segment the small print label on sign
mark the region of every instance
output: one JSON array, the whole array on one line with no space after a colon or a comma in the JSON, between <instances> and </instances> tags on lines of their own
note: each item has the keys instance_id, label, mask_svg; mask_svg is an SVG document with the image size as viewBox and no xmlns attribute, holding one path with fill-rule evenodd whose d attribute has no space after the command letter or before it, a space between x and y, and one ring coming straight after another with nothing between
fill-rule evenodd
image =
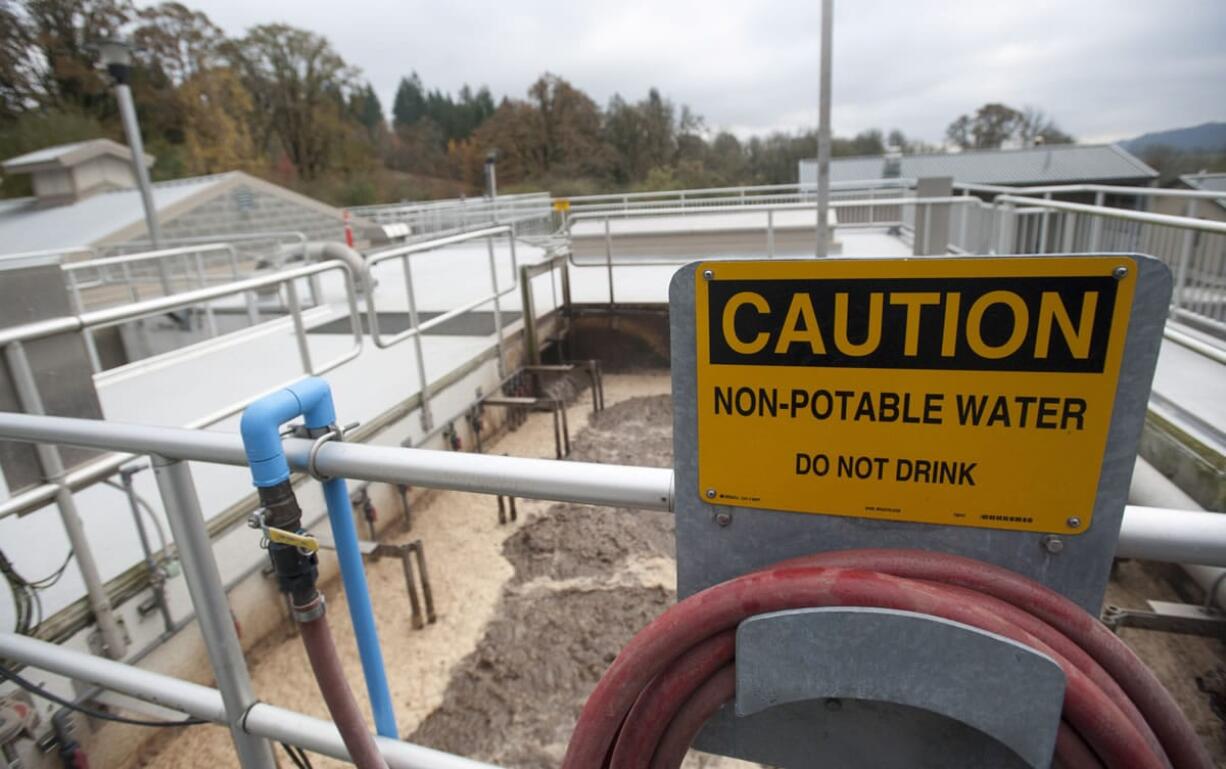
<instances>
[{"instance_id":1,"label":"small print label on sign","mask_svg":"<svg viewBox=\"0 0 1226 769\"><path fill-rule=\"evenodd\" d=\"M696 308L699 495L718 504L900 521L1032 531L1084 532L1091 521L1135 286L1136 264L1128 257L881 259L702 263L696 269ZM1069 518L1080 518L1080 527L1070 531Z\"/></svg>"}]
</instances>

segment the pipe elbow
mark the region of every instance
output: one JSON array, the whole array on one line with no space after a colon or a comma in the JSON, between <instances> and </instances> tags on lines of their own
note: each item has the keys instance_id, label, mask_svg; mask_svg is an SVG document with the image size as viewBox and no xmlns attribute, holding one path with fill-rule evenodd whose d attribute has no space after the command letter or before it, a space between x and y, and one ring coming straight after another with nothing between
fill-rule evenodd
<instances>
[{"instance_id":1,"label":"pipe elbow","mask_svg":"<svg viewBox=\"0 0 1226 769\"><path fill-rule=\"evenodd\" d=\"M299 408L308 429L317 429L329 426L336 422L336 415L330 387L324 379L317 377L309 377L287 386L286 390L294 395L298 402Z\"/></svg>"},{"instance_id":2,"label":"pipe elbow","mask_svg":"<svg viewBox=\"0 0 1226 769\"><path fill-rule=\"evenodd\" d=\"M254 485L262 488L276 485L289 479L290 471L281 442L280 425L301 415L308 429L324 428L336 422L336 416L329 385L321 378L309 377L254 402L245 409L240 421L240 430L247 459L251 469Z\"/></svg>"},{"instance_id":3,"label":"pipe elbow","mask_svg":"<svg viewBox=\"0 0 1226 769\"><path fill-rule=\"evenodd\" d=\"M240 421L240 431L254 483L257 487L273 486L289 479L289 467L284 455L279 430L280 425L297 415L299 408L298 398L289 390L279 390L249 405L244 411Z\"/></svg>"}]
</instances>

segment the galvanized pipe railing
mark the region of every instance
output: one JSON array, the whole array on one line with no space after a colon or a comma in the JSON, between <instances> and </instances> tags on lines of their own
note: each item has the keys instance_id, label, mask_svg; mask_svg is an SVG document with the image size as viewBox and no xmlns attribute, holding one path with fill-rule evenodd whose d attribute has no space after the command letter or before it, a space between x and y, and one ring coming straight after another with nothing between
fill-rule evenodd
<instances>
[{"instance_id":1,"label":"galvanized pipe railing","mask_svg":"<svg viewBox=\"0 0 1226 769\"><path fill-rule=\"evenodd\" d=\"M1100 251L1103 221L1132 222L1137 228L1124 250L1143 250L1163 260L1172 270L1174 281L1171 310L1172 317L1214 330L1222 339L1207 341L1175 328L1167 327L1166 338L1226 364L1226 315L1221 307L1226 298L1226 222L1014 195L998 195L995 200L1000 227L998 249L1003 252L1014 251L1019 240L1027 245L1022 249L1035 253L1048 253L1049 229L1040 225L1037 240L1030 246L1033 222L1023 218L1023 211L1039 211L1044 218L1050 213L1060 214L1059 220L1051 224L1051 240L1057 241L1051 251L1068 253L1080 250ZM1192 259L1197 252L1199 256L1194 267Z\"/></svg>"},{"instance_id":2,"label":"galvanized pipe railing","mask_svg":"<svg viewBox=\"0 0 1226 769\"><path fill-rule=\"evenodd\" d=\"M355 344L351 350L316 368L305 360L306 374L318 374L332 369L360 354L362 341L353 276L344 263L329 262L211 288L206 288L129 305L45 320L0 331L0 345L13 378L19 406L26 414L45 414L41 395L24 343L63 333L72 333L112 325L262 288L289 285L298 280L337 270L344 276L350 318ZM99 480L115 472L130 457L114 456L70 473L66 472L57 447L47 444L39 444L39 461L46 483L10 498L0 505L0 517L36 508L52 501L56 503L71 547L77 558L91 610L103 634L104 645L111 656L120 656L127 645L113 617L112 609L78 514L73 495L85 475ZM225 409L213 422L246 406L244 402ZM305 329L300 322L295 324L295 330L305 345Z\"/></svg>"},{"instance_id":3,"label":"galvanized pipe railing","mask_svg":"<svg viewBox=\"0 0 1226 769\"><path fill-rule=\"evenodd\" d=\"M348 761L349 757L338 730L332 722L257 701L231 721L228 716L221 692L216 689L122 663L106 660L61 646L18 635L0 633L0 656L28 666L113 691L153 705L149 715L161 716L165 707L235 729L252 738L286 743L343 761ZM377 746L391 769L495 769L499 767L399 740L375 737Z\"/></svg>"},{"instance_id":4,"label":"galvanized pipe railing","mask_svg":"<svg viewBox=\"0 0 1226 769\"><path fill-rule=\"evenodd\" d=\"M610 305L615 301L613 286L614 244L616 233L612 231L611 221L616 220L646 218L686 214L692 217L736 213L741 214L766 213L763 229L768 259L775 256L776 231L781 228L775 214L793 212L811 215L816 223L816 213L812 205L805 203L774 203L765 205L743 204L711 206L696 209L674 208L652 209L622 209L614 211L573 211L567 215L564 226L569 233L573 223L588 221L604 222L603 233L591 233L595 235L604 234L604 260L577 260L572 249L568 258L576 268L603 266L608 274ZM978 210L987 207L982 201L970 196L944 196L927 198L905 197L874 198L830 201L830 208L836 210L852 210L867 209L870 213L867 221L834 223L835 230L853 227L883 228L887 227L912 228L905 214L909 207L929 213L935 205L947 205L968 210ZM693 261L692 257L680 256L676 258L623 260L615 265L630 267L672 265ZM877 217L871 213L882 208L899 210L898 218ZM925 229L926 236L933 228Z\"/></svg>"},{"instance_id":5,"label":"galvanized pipe railing","mask_svg":"<svg viewBox=\"0 0 1226 769\"><path fill-rule=\"evenodd\" d=\"M1226 193L1212 191L1149 187L1090 184L1039 185L1031 186L1007 186L960 182L955 182L952 188L959 190L1009 195L1066 194L1091 193L1138 197L1161 197L1213 199L1226 200Z\"/></svg>"},{"instance_id":6,"label":"galvanized pipe railing","mask_svg":"<svg viewBox=\"0 0 1226 769\"><path fill-rule=\"evenodd\" d=\"M428 431L434 426L430 406L430 387L426 371L422 335L427 331L486 304L493 303L499 376L505 374L505 357L501 310L501 297L515 292L518 287L518 266L515 227L505 224L465 232L425 242L395 247L374 253L366 261L371 275L378 264L395 259L400 261L404 277L409 316L409 328L390 337L385 337L381 334L378 310L373 292L368 296L367 311L370 337L377 348L386 349L409 339L413 339L415 359L421 403L420 411L423 429ZM412 275L411 257L443 248L477 240L485 240L487 248L491 293L477 298L459 307L453 308L424 323L419 322L416 291ZM493 238L506 236L510 251L511 269L511 282L505 289L499 288Z\"/></svg>"},{"instance_id":7,"label":"galvanized pipe railing","mask_svg":"<svg viewBox=\"0 0 1226 769\"><path fill-rule=\"evenodd\" d=\"M497 495L646 510L671 511L674 479L672 469L513 457L332 442L327 442L316 448L315 469L323 474L361 480ZM0 438L116 450L189 460L242 466L247 463L238 434L0 412ZM1226 515L1129 507L1125 511L1118 548L1135 558L1226 566ZM292 469L306 470L314 441L285 437L285 452ZM1154 515L1162 515L1163 527L1153 527Z\"/></svg>"},{"instance_id":8,"label":"galvanized pipe railing","mask_svg":"<svg viewBox=\"0 0 1226 769\"><path fill-rule=\"evenodd\" d=\"M131 270L132 266L144 263L153 263L159 266L159 274L168 280L161 286L163 296L171 295L170 271L165 268L167 261L183 259L184 275L194 272L194 280L198 288L208 288L209 278L205 263L206 254L225 254L230 281L241 280L237 250L232 244L212 242L196 246L186 246L75 262L60 265L67 281L74 312L79 314L88 311L82 290L104 287L108 284L107 273L111 268L120 267L123 277L122 284L127 287L129 302L140 302L138 283ZM93 373L101 372L102 368L92 329L84 328L82 332ZM204 302L205 316L210 338L218 336L218 328L211 303ZM249 317L256 317L254 294L245 294ZM77 275L88 272L96 273L97 277L94 281L84 281Z\"/></svg>"}]
</instances>

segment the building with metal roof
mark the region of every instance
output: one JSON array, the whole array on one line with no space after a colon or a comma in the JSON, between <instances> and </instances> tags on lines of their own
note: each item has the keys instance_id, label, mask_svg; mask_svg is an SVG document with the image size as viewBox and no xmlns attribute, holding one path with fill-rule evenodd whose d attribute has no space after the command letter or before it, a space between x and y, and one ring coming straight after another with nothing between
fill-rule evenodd
<instances>
[{"instance_id":1,"label":"building with metal roof","mask_svg":"<svg viewBox=\"0 0 1226 769\"><path fill-rule=\"evenodd\" d=\"M0 201L0 254L78 248L97 248L149 241L140 194L131 167L131 153L127 148L108 140L92 140L40 150L3 162L5 175L32 174L35 195ZM242 172L231 172L152 184L152 196L165 242L179 239L276 231L300 232L310 240L340 241L344 239L344 211ZM154 159L146 155L146 164Z\"/></svg>"},{"instance_id":2,"label":"building with metal roof","mask_svg":"<svg viewBox=\"0 0 1226 769\"><path fill-rule=\"evenodd\" d=\"M955 182L1000 185L1036 185L1086 183L1102 183L1149 186L1158 178L1158 172L1116 144L1088 145L1072 144L1001 150L972 150L953 153L928 153L898 156L880 155L833 158L830 164L830 179L834 182L896 177L917 179L927 177L952 177ZM816 160L806 159L799 163L799 180L803 185L816 183Z\"/></svg>"}]
</instances>

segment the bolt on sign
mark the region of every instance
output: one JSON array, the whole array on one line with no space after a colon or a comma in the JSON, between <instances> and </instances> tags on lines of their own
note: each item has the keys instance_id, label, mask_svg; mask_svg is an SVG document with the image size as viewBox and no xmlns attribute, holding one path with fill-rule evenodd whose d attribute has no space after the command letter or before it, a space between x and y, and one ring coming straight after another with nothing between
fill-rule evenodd
<instances>
[{"instance_id":1,"label":"bolt on sign","mask_svg":"<svg viewBox=\"0 0 1226 769\"><path fill-rule=\"evenodd\" d=\"M714 504L885 520L1026 531L1079 533L1090 527L1113 410L1137 273L1134 257L1108 257L814 260L810 261L707 262L697 265L696 295L698 495Z\"/></svg>"}]
</instances>

